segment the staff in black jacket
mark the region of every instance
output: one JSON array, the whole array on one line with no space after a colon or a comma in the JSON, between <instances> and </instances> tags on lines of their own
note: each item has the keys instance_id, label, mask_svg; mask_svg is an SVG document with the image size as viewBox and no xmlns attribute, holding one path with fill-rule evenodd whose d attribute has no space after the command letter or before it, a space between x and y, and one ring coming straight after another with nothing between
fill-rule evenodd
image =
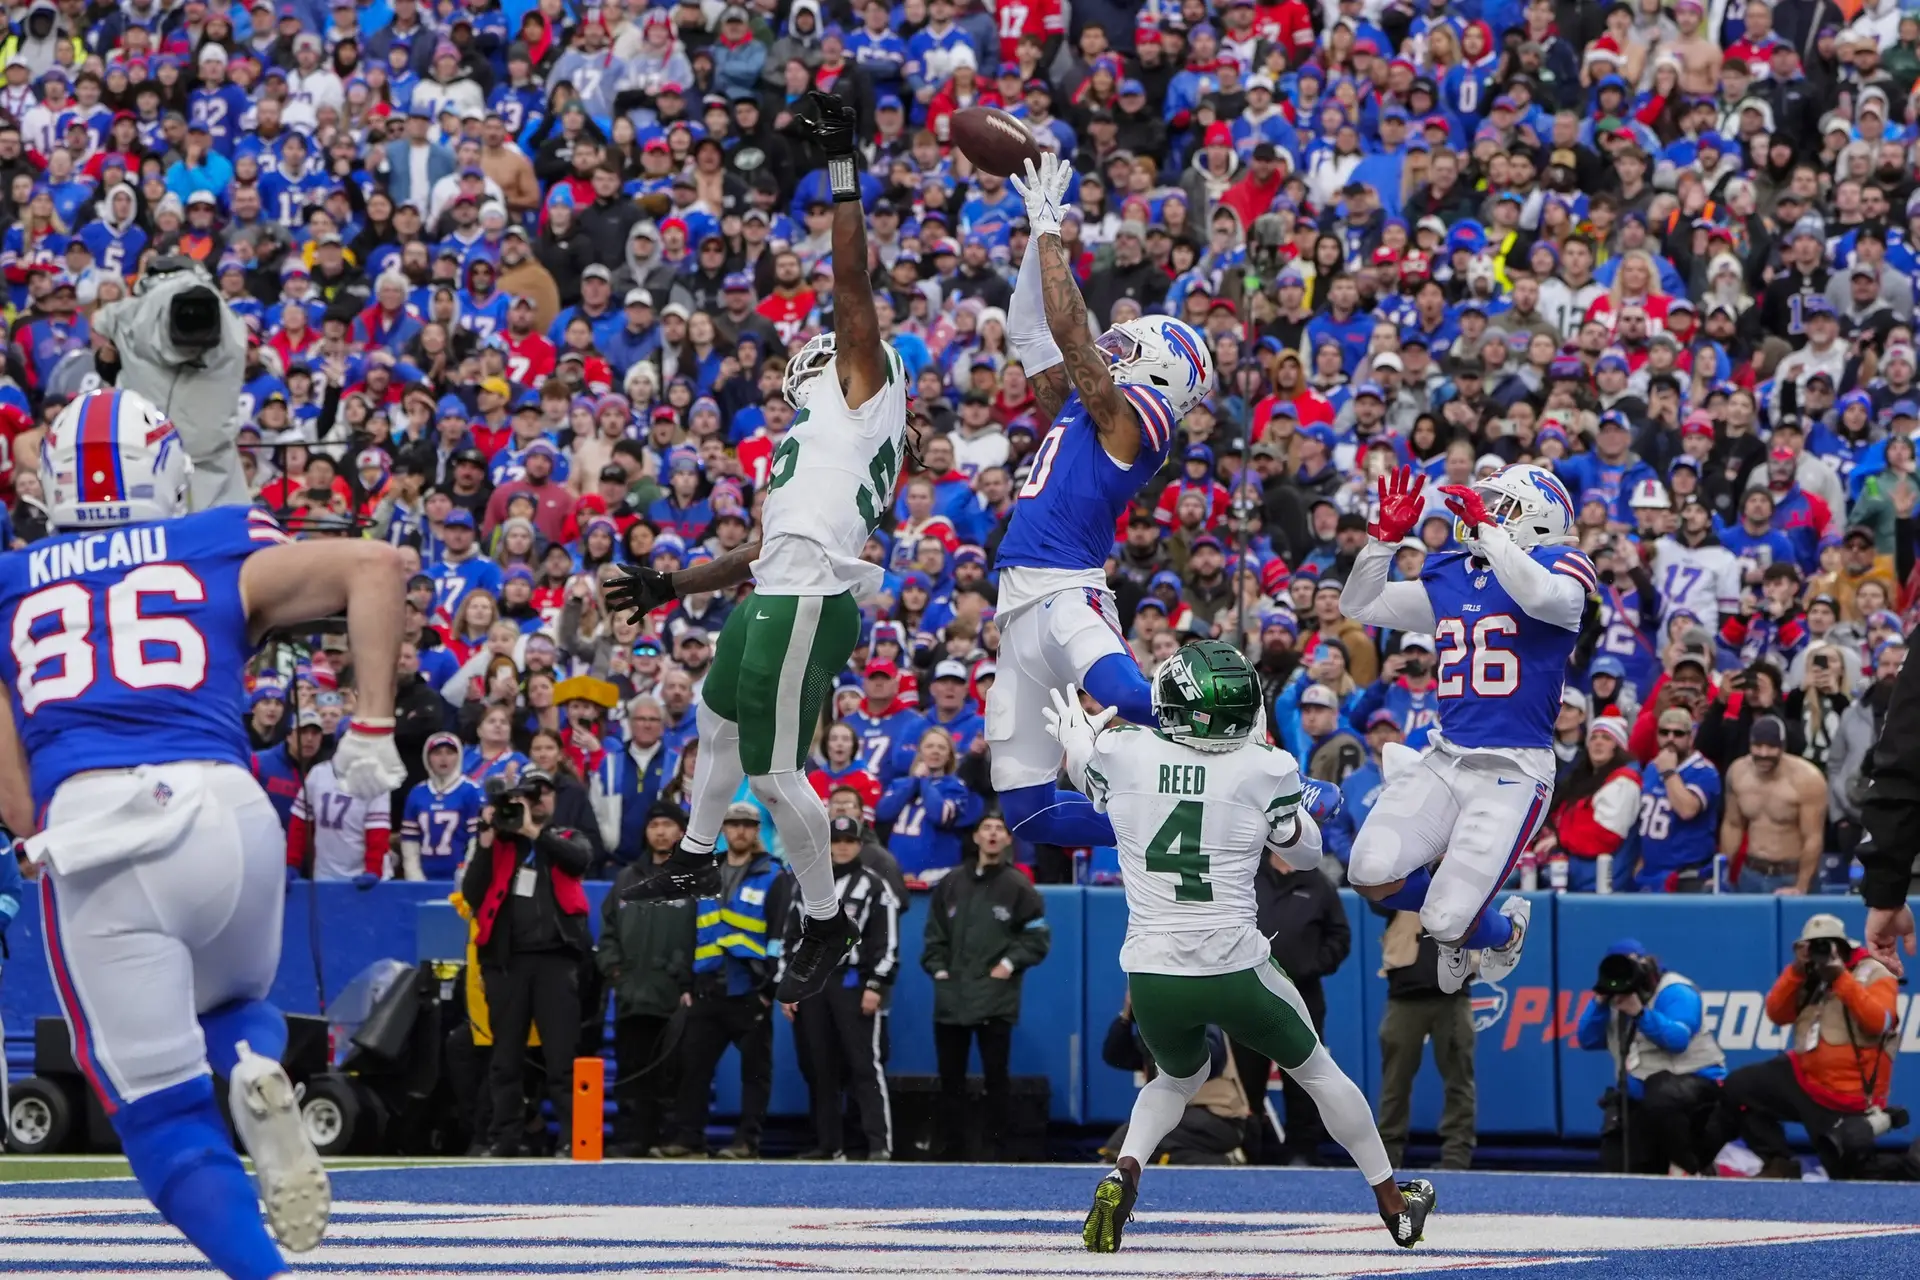
<instances>
[{"instance_id":1,"label":"staff in black jacket","mask_svg":"<svg viewBox=\"0 0 1920 1280\"><path fill-rule=\"evenodd\" d=\"M1915 920L1906 900L1913 889L1915 855L1920 845L1913 833L1920 830L1920 694L1920 663L1907 661L1895 679L1880 738L1873 747L1868 794L1862 807L1862 823L1869 837L1855 850L1864 867L1861 894L1869 908L1864 941L1872 955L1899 977L1905 974L1899 952L1903 941L1906 955L1915 955ZM1919 633L1908 638L1909 648L1920 639Z\"/></svg>"},{"instance_id":2,"label":"staff in black jacket","mask_svg":"<svg viewBox=\"0 0 1920 1280\"><path fill-rule=\"evenodd\" d=\"M863 825L856 818L836 817L830 823L830 851L837 897L861 940L845 954L820 998L781 1006L795 1026L796 1047L810 1086L817 1143L801 1159L837 1159L844 1154L843 1112L846 1094L851 1090L866 1137L868 1160L890 1160L892 1144L891 1115L882 1059L884 999L897 974L900 905L883 877L862 864ZM803 911L796 891L785 929L785 947L796 946L801 936Z\"/></svg>"},{"instance_id":3,"label":"staff in black jacket","mask_svg":"<svg viewBox=\"0 0 1920 1280\"><path fill-rule=\"evenodd\" d=\"M462 877L461 893L475 911L477 945L496 1049L491 1056L492 1125L489 1154L498 1158L518 1155L525 1111L523 1097L524 1051L530 1027L538 1026L563 1152L570 1148L572 1066L580 1029L579 964L592 949L583 879L592 860L591 846L577 831L552 824L556 788L549 774L528 768L514 788L494 796L482 810L477 848Z\"/></svg>"},{"instance_id":4,"label":"staff in black jacket","mask_svg":"<svg viewBox=\"0 0 1920 1280\"><path fill-rule=\"evenodd\" d=\"M1005 861L1012 837L997 811L983 818L975 829L976 861L959 865L938 882L929 905L922 964L935 982L934 1030L942 1097L941 1113L947 1159L960 1159L960 1124L967 1113L966 1076L973 1041L978 1040L985 1087L984 1159L992 1159L1004 1137L1010 1101L1009 1063L1012 1031L1018 1019L1023 974L1046 958L1051 941L1042 898L1023 873Z\"/></svg>"},{"instance_id":5,"label":"staff in black jacket","mask_svg":"<svg viewBox=\"0 0 1920 1280\"><path fill-rule=\"evenodd\" d=\"M1334 973L1351 952L1351 932L1345 910L1331 881L1318 871L1294 872L1276 855L1270 855L1256 876L1257 926L1270 940L1271 954L1296 985L1308 1008L1316 1034L1324 1036L1326 1004L1321 978ZM1311 1164L1321 1142L1330 1139L1308 1092L1283 1072L1285 1139L1274 1151L1272 1131L1262 1114L1273 1063L1251 1047L1233 1041L1232 1052L1261 1136L1262 1151L1250 1152L1256 1163Z\"/></svg>"},{"instance_id":6,"label":"staff in black jacket","mask_svg":"<svg viewBox=\"0 0 1920 1280\"><path fill-rule=\"evenodd\" d=\"M615 994L614 1040L620 1110L608 1155L643 1155L660 1141L678 1083L679 1011L691 1005L692 970L698 902L694 899L623 901L623 892L664 866L685 831L686 816L672 804L657 802L648 813L644 827L647 855L622 869L601 907L602 927L595 963Z\"/></svg>"}]
</instances>

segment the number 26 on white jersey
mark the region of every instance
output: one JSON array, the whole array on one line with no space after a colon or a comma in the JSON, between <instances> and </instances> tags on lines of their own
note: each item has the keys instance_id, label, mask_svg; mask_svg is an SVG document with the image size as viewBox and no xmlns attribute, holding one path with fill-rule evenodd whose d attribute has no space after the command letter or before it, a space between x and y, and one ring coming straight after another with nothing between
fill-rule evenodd
<instances>
[{"instance_id":1,"label":"number 26 on white jersey","mask_svg":"<svg viewBox=\"0 0 1920 1280\"><path fill-rule=\"evenodd\" d=\"M1517 655L1499 641L1517 634L1519 624L1511 615L1495 614L1475 620L1469 640L1465 619L1451 618L1440 620L1434 633L1439 652L1437 695L1442 698L1462 697L1470 690L1475 696L1506 697L1516 693L1519 683L1519 665Z\"/></svg>"}]
</instances>

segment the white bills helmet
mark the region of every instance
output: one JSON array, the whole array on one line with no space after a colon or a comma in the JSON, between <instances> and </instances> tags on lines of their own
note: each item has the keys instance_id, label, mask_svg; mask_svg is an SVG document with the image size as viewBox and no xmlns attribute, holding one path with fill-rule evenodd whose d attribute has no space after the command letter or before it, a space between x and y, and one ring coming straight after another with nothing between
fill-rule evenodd
<instances>
[{"instance_id":1,"label":"white bills helmet","mask_svg":"<svg viewBox=\"0 0 1920 1280\"><path fill-rule=\"evenodd\" d=\"M783 396L794 409L804 407L805 398L813 389L808 385L834 358L836 351L836 341L834 332L829 331L814 335L786 364L782 387Z\"/></svg>"},{"instance_id":2,"label":"white bills helmet","mask_svg":"<svg viewBox=\"0 0 1920 1280\"><path fill-rule=\"evenodd\" d=\"M191 464L181 437L170 419L140 393L108 387L86 393L68 404L56 419L42 448L41 471L51 525L60 529L109 527L168 519L187 514Z\"/></svg>"},{"instance_id":3,"label":"white bills helmet","mask_svg":"<svg viewBox=\"0 0 1920 1280\"><path fill-rule=\"evenodd\" d=\"M1472 485L1495 523L1499 524L1519 547L1562 545L1574 542L1575 510L1566 489L1549 470L1532 464L1512 464Z\"/></svg>"},{"instance_id":4,"label":"white bills helmet","mask_svg":"<svg viewBox=\"0 0 1920 1280\"><path fill-rule=\"evenodd\" d=\"M1107 330L1095 343L1109 359L1115 384L1153 387L1168 399L1176 426L1188 411L1211 394L1216 383L1213 361L1201 333L1182 321L1159 315L1126 321Z\"/></svg>"}]
</instances>

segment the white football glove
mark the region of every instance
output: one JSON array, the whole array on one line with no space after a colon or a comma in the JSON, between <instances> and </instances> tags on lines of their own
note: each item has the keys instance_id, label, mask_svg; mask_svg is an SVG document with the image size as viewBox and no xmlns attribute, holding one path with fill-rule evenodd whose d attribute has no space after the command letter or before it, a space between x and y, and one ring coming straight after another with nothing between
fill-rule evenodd
<instances>
[{"instance_id":1,"label":"white football glove","mask_svg":"<svg viewBox=\"0 0 1920 1280\"><path fill-rule=\"evenodd\" d=\"M337 746L333 760L336 775L347 792L362 799L372 799L391 792L405 781L407 774L398 754L394 739L394 719L366 719L353 721Z\"/></svg>"},{"instance_id":2,"label":"white football glove","mask_svg":"<svg viewBox=\"0 0 1920 1280\"><path fill-rule=\"evenodd\" d=\"M1073 183L1073 172L1070 164L1053 151L1043 151L1038 167L1030 160L1025 163L1025 180L1018 174L1010 176L1009 181L1017 193L1025 200L1031 235L1059 234L1067 204L1067 194Z\"/></svg>"},{"instance_id":3,"label":"white football glove","mask_svg":"<svg viewBox=\"0 0 1920 1280\"><path fill-rule=\"evenodd\" d=\"M1070 772L1076 774L1092 757L1095 737L1117 716L1118 708L1107 707L1090 717L1080 705L1078 689L1070 683L1064 690L1054 689L1049 691L1052 705L1042 709L1048 733L1060 743L1065 750Z\"/></svg>"}]
</instances>

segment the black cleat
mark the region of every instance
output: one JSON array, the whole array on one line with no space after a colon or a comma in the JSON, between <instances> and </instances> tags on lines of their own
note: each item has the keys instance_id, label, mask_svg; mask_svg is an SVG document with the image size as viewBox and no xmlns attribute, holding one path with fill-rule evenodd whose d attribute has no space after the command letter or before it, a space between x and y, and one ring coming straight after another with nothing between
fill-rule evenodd
<instances>
[{"instance_id":1,"label":"black cleat","mask_svg":"<svg viewBox=\"0 0 1920 1280\"><path fill-rule=\"evenodd\" d=\"M1411 1249L1423 1240L1425 1223L1437 1206L1437 1192L1431 1183L1422 1178L1397 1184L1405 1201L1405 1209L1399 1214L1382 1213L1382 1217L1396 1244L1404 1248Z\"/></svg>"},{"instance_id":2,"label":"black cleat","mask_svg":"<svg viewBox=\"0 0 1920 1280\"><path fill-rule=\"evenodd\" d=\"M824 989L833 971L860 938L843 909L837 909L834 916L824 919L808 917L804 920L801 939L787 955L785 970L777 989L776 998L781 1004L795 1003L816 995Z\"/></svg>"},{"instance_id":3,"label":"black cleat","mask_svg":"<svg viewBox=\"0 0 1920 1280\"><path fill-rule=\"evenodd\" d=\"M723 888L718 856L691 853L677 846L666 862L625 890L621 896L621 901L628 902L707 897L717 897Z\"/></svg>"},{"instance_id":4,"label":"black cleat","mask_svg":"<svg viewBox=\"0 0 1920 1280\"><path fill-rule=\"evenodd\" d=\"M1092 1206L1083 1226L1083 1240L1087 1250L1098 1253L1114 1253L1119 1250L1125 1225L1129 1220L1137 1197L1137 1182L1116 1168L1096 1186Z\"/></svg>"}]
</instances>

